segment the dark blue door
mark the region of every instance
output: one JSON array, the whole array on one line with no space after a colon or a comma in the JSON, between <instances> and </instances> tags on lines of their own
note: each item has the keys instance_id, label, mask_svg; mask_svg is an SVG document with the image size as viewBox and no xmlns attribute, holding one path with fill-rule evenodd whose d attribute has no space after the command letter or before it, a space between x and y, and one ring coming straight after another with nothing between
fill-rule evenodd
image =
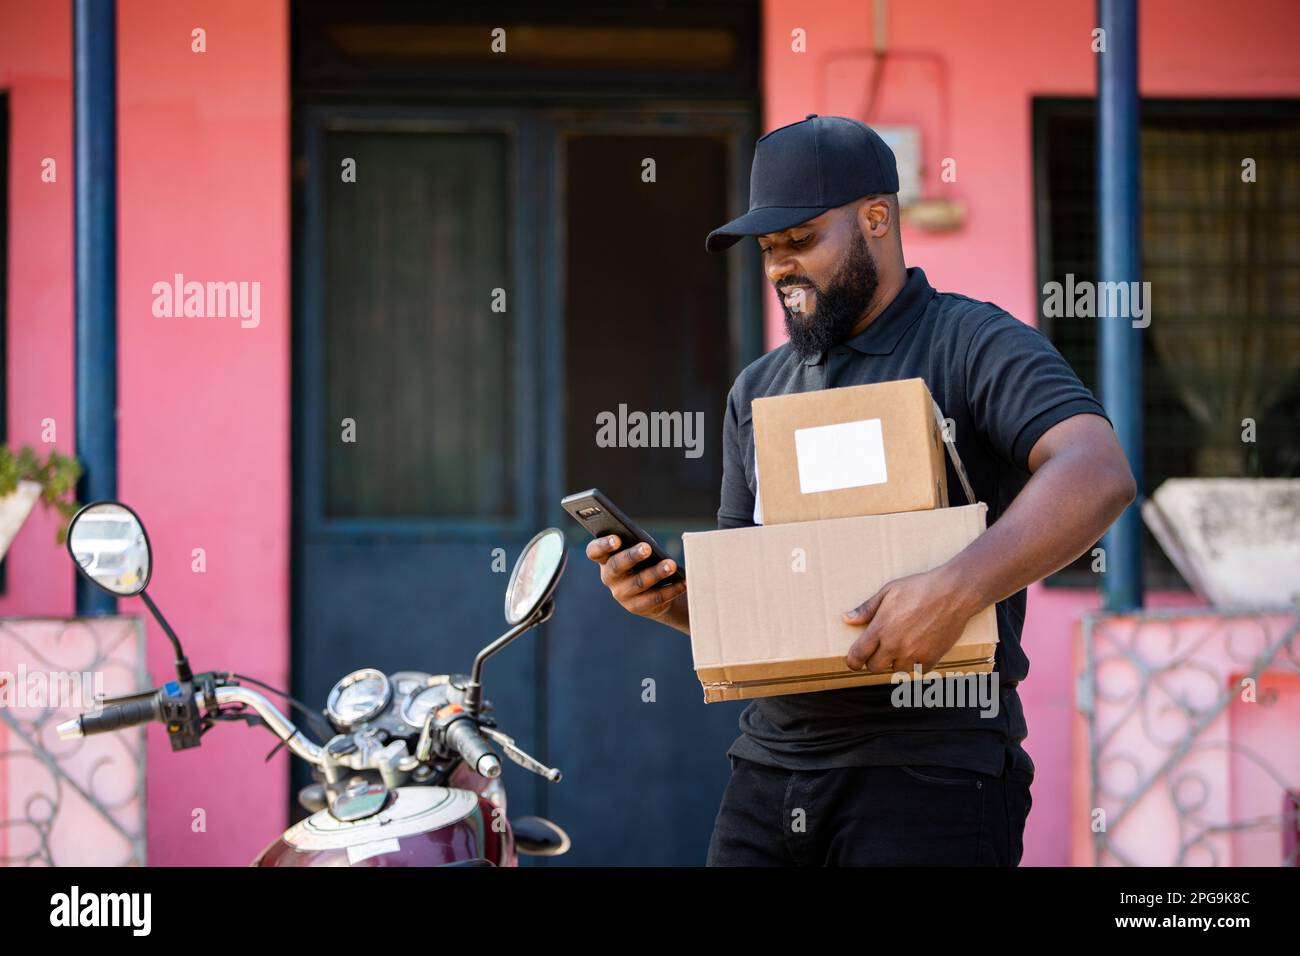
<instances>
[{"instance_id":1,"label":"dark blue door","mask_svg":"<svg viewBox=\"0 0 1300 956\"><path fill-rule=\"evenodd\" d=\"M582 552L586 541L556 504L566 492L600 485L675 549L683 529L711 527L717 505L722 407L735 371L758 350L757 296L751 259L704 257L701 237L736 208L749 135L745 116L687 110L667 113L467 109L365 109L337 107L303 109L295 339L295 445L294 686L299 697L318 705L336 679L356 667L466 671L476 651L503 630L502 596L509 567L532 532L552 523L571 533L570 560L554 619L489 662L484 686L501 726L526 749L566 772L561 784L548 784L507 762L510 814L543 813L564 826L575 840L568 862L582 864L698 864L702 859L726 773L725 748L735 734L736 705L703 705L686 637L625 615L604 590ZM643 448L598 441L596 416L620 408L701 416L690 446ZM688 251L665 261L662 251L674 245Z\"/></svg>"}]
</instances>

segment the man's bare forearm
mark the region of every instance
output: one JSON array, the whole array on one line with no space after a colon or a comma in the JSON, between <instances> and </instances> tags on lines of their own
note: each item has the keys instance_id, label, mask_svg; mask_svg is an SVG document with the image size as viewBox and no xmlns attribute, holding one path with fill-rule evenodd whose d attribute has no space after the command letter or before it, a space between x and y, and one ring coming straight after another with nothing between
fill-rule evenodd
<instances>
[{"instance_id":1,"label":"man's bare forearm","mask_svg":"<svg viewBox=\"0 0 1300 956\"><path fill-rule=\"evenodd\" d=\"M942 572L971 614L1008 597L1070 563L1094 544L1134 498L1133 477L1122 457L1097 453L1087 445L1055 453L1035 472L1008 509L987 532L942 567Z\"/></svg>"}]
</instances>

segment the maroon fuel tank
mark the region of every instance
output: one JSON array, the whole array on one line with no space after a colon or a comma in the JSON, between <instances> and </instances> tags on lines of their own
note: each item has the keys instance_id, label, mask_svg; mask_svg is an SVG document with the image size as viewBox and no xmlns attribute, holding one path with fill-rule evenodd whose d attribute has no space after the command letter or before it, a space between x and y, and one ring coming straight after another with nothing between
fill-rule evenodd
<instances>
[{"instance_id":1,"label":"maroon fuel tank","mask_svg":"<svg viewBox=\"0 0 1300 956\"><path fill-rule=\"evenodd\" d=\"M294 825L259 855L252 865L259 867L368 866L377 867L424 867L484 859L495 865L516 866L512 833L504 813L477 791L455 787L416 786L396 788L386 809L362 820L341 823L325 809ZM488 783L476 775L469 774L453 782Z\"/></svg>"}]
</instances>

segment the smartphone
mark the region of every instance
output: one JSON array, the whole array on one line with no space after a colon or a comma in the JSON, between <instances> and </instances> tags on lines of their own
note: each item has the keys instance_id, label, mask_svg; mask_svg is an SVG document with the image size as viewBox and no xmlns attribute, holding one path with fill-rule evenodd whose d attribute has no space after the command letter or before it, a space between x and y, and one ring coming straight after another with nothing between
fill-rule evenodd
<instances>
[{"instance_id":1,"label":"smartphone","mask_svg":"<svg viewBox=\"0 0 1300 956\"><path fill-rule=\"evenodd\" d=\"M561 506L596 538L612 534L620 538L620 552L642 541L650 546L652 554L633 569L639 571L666 560L674 560L675 571L655 585L685 581L681 563L671 558L657 542L619 509L598 489L593 488L583 492L572 494L562 499Z\"/></svg>"}]
</instances>

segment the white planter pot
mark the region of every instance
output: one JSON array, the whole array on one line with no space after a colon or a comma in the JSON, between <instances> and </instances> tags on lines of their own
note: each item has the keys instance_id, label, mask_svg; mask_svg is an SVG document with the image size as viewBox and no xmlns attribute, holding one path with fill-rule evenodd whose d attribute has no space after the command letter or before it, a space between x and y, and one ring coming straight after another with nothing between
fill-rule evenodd
<instances>
[{"instance_id":1,"label":"white planter pot","mask_svg":"<svg viewBox=\"0 0 1300 956\"><path fill-rule=\"evenodd\" d=\"M36 481L20 481L15 491L0 498L0 561L4 558L10 545L30 513L41 493L41 487Z\"/></svg>"},{"instance_id":2,"label":"white planter pot","mask_svg":"<svg viewBox=\"0 0 1300 956\"><path fill-rule=\"evenodd\" d=\"M1217 607L1274 607L1300 603L1300 479L1169 479L1141 506L1144 520L1177 569L1198 594Z\"/></svg>"}]
</instances>

